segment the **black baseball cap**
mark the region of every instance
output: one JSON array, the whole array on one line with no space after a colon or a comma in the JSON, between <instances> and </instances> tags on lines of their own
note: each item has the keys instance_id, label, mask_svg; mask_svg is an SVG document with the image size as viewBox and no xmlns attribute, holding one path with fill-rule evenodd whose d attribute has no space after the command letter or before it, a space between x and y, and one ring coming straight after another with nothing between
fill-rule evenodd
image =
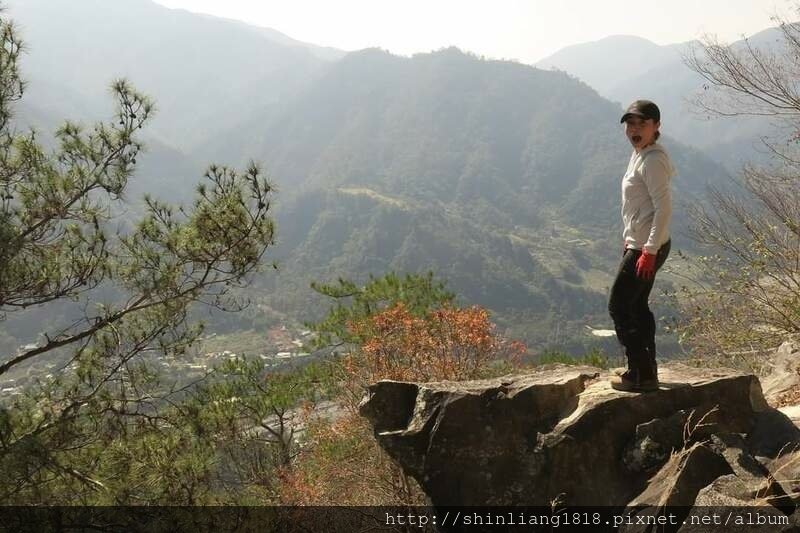
<instances>
[{"instance_id":1,"label":"black baseball cap","mask_svg":"<svg viewBox=\"0 0 800 533\"><path fill-rule=\"evenodd\" d=\"M620 123L624 123L629 116L638 116L647 119L652 119L656 122L660 122L660 111L657 105L651 101L647 100L637 100L630 104L628 108L621 118Z\"/></svg>"}]
</instances>

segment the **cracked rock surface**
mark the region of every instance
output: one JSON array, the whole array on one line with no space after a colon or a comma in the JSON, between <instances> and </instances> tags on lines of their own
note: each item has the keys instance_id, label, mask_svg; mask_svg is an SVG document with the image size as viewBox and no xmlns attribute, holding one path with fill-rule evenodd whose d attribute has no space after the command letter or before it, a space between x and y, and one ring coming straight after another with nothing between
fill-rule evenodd
<instances>
[{"instance_id":1,"label":"cracked rock surface","mask_svg":"<svg viewBox=\"0 0 800 533\"><path fill-rule=\"evenodd\" d=\"M371 421L378 442L423 489L433 505L521 505L550 506L554 500L566 506L599 505L646 510L665 505L736 504L773 506L778 513L791 514L798 499L797 486L781 473L797 478L800 467L800 430L787 414L768 405L757 377L727 369L701 369L667 361L659 366L660 390L644 393L614 391L609 384L610 373L595 367L548 365L535 372L477 381L413 383L384 381L373 384L361 404L361 413Z\"/></svg>"}]
</instances>

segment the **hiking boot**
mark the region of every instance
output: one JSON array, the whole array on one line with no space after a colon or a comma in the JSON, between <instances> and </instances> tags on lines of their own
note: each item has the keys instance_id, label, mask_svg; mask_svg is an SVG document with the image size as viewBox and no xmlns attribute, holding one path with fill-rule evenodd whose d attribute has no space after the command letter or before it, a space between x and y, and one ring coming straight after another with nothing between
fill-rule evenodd
<instances>
[{"instance_id":1,"label":"hiking boot","mask_svg":"<svg viewBox=\"0 0 800 533\"><path fill-rule=\"evenodd\" d=\"M612 377L610 381L611 387L616 390L632 392L646 392L658 390L659 384L657 377L646 379L639 379L639 373L634 370L628 370L619 375Z\"/></svg>"}]
</instances>

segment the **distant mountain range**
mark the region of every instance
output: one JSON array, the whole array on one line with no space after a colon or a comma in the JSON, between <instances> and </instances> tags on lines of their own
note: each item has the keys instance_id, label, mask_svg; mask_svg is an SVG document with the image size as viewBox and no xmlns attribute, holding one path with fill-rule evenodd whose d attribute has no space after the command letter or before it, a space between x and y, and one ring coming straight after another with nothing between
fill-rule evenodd
<instances>
[{"instance_id":1,"label":"distant mountain range","mask_svg":"<svg viewBox=\"0 0 800 533\"><path fill-rule=\"evenodd\" d=\"M658 45L640 37L628 36L611 36L598 41L579 44L567 47L537 63L536 67L562 70L589 84L601 95L624 106L635 99L647 98L656 102L662 110L662 130L683 142L700 149L733 172L738 171L742 163L749 160L760 160L764 150L759 138L773 130L767 119L749 117L715 118L699 113L691 103L693 96L703 91L705 80L685 65L683 57L699 45L697 41L667 45ZM750 45L763 49L775 49L784 39L778 28L770 28L748 38ZM735 47L745 46L744 40L731 43Z\"/></svg>"},{"instance_id":2,"label":"distant mountain range","mask_svg":"<svg viewBox=\"0 0 800 533\"><path fill-rule=\"evenodd\" d=\"M159 110L149 130L164 142L183 150L245 120L256 110L277 106L300 87L307 83L341 52L294 41L276 31L251 26L236 22L166 8L148 0L12 0L7 2L7 15L17 21L28 48L22 71L33 87L43 83L65 89L92 118L109 114L108 86L115 77L127 77L140 90L156 98Z\"/></svg>"},{"instance_id":3,"label":"distant mountain range","mask_svg":"<svg viewBox=\"0 0 800 533\"><path fill-rule=\"evenodd\" d=\"M300 319L318 319L328 306L309 287L310 280L331 281L340 276L364 281L370 272L434 270L467 303L483 304L493 310L502 330L538 346L555 345L575 350L596 343L583 326L609 326L605 298L620 256L619 180L631 152L618 125L621 107L570 75L512 62L483 60L453 47L404 59L376 48L346 53L295 41L276 31L164 8L146 0L18 0L9 2L8 14L17 20L30 49L22 64L32 88L19 110L18 123L48 128L67 117L91 120L109 115L111 103L107 88L114 76L126 75L134 85L155 98L160 112L145 134L150 151L143 155L129 198L149 190L174 201L188 198L208 162L240 165L251 158L261 161L277 186L276 208L278 244L269 255L281 268L258 279L250 292L256 302L245 327L261 327L258 309L278 310ZM674 185L678 205L673 226L674 249L692 248L682 234L687 222L683 204L703 191L705 183L723 183L727 172L706 155L671 136L672 112L665 100L665 143L680 170ZM673 64L670 50L626 38L602 46L649 49L646 58L630 55L630 62L659 59L664 68ZM567 51L553 58L577 69L596 53L591 47ZM609 91L625 70L610 74L594 69ZM646 71L631 69L629 79Z\"/></svg>"},{"instance_id":4,"label":"distant mountain range","mask_svg":"<svg viewBox=\"0 0 800 533\"><path fill-rule=\"evenodd\" d=\"M614 35L597 41L571 45L536 63L537 67L545 69L559 69L577 77L591 86L602 96L613 99L619 94L632 79L666 64L673 64L680 61L680 52L690 43L683 43L661 46L638 36Z\"/></svg>"},{"instance_id":5,"label":"distant mountain range","mask_svg":"<svg viewBox=\"0 0 800 533\"><path fill-rule=\"evenodd\" d=\"M606 294L619 258L619 180L630 152L618 125L619 107L565 74L550 72L510 62L481 60L453 48L403 59L375 49L350 53L276 115L259 117L227 134L214 158L235 162L256 152L277 177L284 196L278 207L279 246L275 251L285 269L266 281L267 292L280 301L277 307L303 309L314 314L321 306L304 288L310 279L335 279L339 274L363 279L368 272L433 270L449 280L453 289L469 303L483 304L496 312L502 325L532 340L543 340L559 322L573 322L562 330L575 334L584 323L607 324ZM705 183L724 181L725 171L704 155L669 138L665 139L681 172L674 182L679 203L702 193ZM691 244L679 235L687 224L684 210L677 208L674 226L676 246L685 249ZM198 153L216 153L210 145Z\"/></svg>"}]
</instances>

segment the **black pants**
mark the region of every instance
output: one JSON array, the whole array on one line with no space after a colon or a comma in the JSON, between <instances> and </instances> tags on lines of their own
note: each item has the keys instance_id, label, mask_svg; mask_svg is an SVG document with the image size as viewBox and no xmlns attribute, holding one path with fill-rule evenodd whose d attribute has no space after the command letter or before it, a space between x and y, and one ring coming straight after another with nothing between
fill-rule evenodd
<instances>
[{"instance_id":1,"label":"black pants","mask_svg":"<svg viewBox=\"0 0 800 533\"><path fill-rule=\"evenodd\" d=\"M649 296L655 279L645 280L636 275L636 263L641 255L641 250L628 249L624 254L610 294L608 309L613 320L617 337L625 349L625 353L628 360L628 368L638 371L642 377L650 377L655 368L655 335L656 325L654 316L648 305ZM655 270L659 270L668 257L672 241L668 240L657 252Z\"/></svg>"}]
</instances>

